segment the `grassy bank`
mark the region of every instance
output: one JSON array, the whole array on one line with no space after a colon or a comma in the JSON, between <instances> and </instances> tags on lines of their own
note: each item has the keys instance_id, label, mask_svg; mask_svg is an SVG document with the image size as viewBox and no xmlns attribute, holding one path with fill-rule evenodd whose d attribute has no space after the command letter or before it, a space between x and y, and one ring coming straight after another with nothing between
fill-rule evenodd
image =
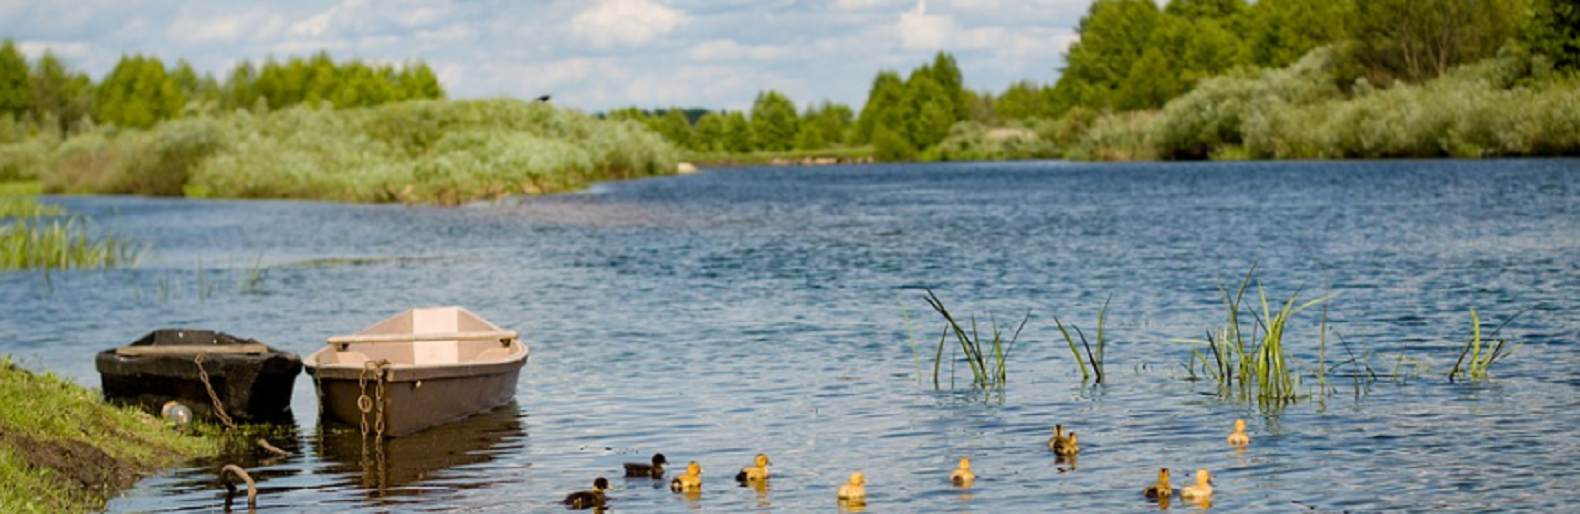
<instances>
[{"instance_id":1,"label":"grassy bank","mask_svg":"<svg viewBox=\"0 0 1580 514\"><path fill-rule=\"evenodd\" d=\"M1288 68L1237 73L1208 79L1188 93L1168 103L1161 111L1115 113L1099 117L1090 129L1064 142L1067 157L1097 160L1238 158L1289 159L1543 156L1580 155L1580 78L1550 72L1540 59L1512 56L1495 58L1460 67L1420 85L1401 84L1379 90L1361 78L1345 83L1337 49L1319 48Z\"/></svg>"},{"instance_id":2,"label":"grassy bank","mask_svg":"<svg viewBox=\"0 0 1580 514\"><path fill-rule=\"evenodd\" d=\"M739 153L725 152L687 152L683 159L701 167L741 166L813 163L826 163L830 160L843 163L854 162L870 162L874 155L874 149L868 146L812 150L760 151Z\"/></svg>"},{"instance_id":3,"label":"grassy bank","mask_svg":"<svg viewBox=\"0 0 1580 514\"><path fill-rule=\"evenodd\" d=\"M536 194L577 190L594 181L641 177L674 172L678 151L635 122L601 120L574 110L556 108L546 103L498 99L470 101L417 101L341 110L298 107L276 111L244 111L194 115L162 123L146 131L96 127L57 142L46 133L0 146L0 170L21 178L37 177L46 192L242 198L290 198L350 202L390 202L454 204L512 194Z\"/></svg>"},{"instance_id":4,"label":"grassy bank","mask_svg":"<svg viewBox=\"0 0 1580 514\"><path fill-rule=\"evenodd\" d=\"M85 512L101 509L108 496L133 484L139 478L180 461L217 451L213 440L180 435L150 415L134 409L111 407L100 400L97 393L50 374L39 374L22 369L6 357L0 358L0 421L0 484L0 512L15 513Z\"/></svg>"}]
</instances>

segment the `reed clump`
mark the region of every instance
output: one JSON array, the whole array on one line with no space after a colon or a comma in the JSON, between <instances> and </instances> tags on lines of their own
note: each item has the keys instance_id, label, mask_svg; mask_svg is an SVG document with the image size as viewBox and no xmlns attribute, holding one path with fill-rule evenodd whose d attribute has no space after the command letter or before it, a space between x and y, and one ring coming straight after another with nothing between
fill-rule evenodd
<instances>
[{"instance_id":1,"label":"reed clump","mask_svg":"<svg viewBox=\"0 0 1580 514\"><path fill-rule=\"evenodd\" d=\"M63 219L20 219L0 225L0 270L21 269L61 269L114 267L134 264L140 249L133 240L119 236L95 226L89 219L77 215Z\"/></svg>"},{"instance_id":2,"label":"reed clump","mask_svg":"<svg viewBox=\"0 0 1580 514\"><path fill-rule=\"evenodd\" d=\"M990 323L990 332L987 337L982 337L974 318L968 321L969 329L960 323L933 291L927 289L927 302L945 321L935 355L933 378L935 388L941 387L939 379L944 349L950 337L954 337L973 374L973 385L980 388L1001 387L1007 382L1007 362L1021 331L1029 320L1029 311L1008 339L995 321Z\"/></svg>"},{"instance_id":3,"label":"reed clump","mask_svg":"<svg viewBox=\"0 0 1580 514\"><path fill-rule=\"evenodd\" d=\"M1258 304L1250 307L1253 319L1248 333L1242 321L1246 293L1254 277L1254 265L1247 273L1237 289L1232 292L1219 283L1226 316L1225 325L1215 332L1209 331L1205 339L1184 339L1179 341L1206 345L1212 360L1200 353L1195 354L1208 375L1216 381L1223 395L1257 400L1262 405L1276 407L1297 401L1301 395L1299 391L1300 378L1284 341L1289 322L1297 313L1332 298L1324 297L1299 303L1300 292L1293 294L1275 311L1259 281L1256 288Z\"/></svg>"},{"instance_id":4,"label":"reed clump","mask_svg":"<svg viewBox=\"0 0 1580 514\"><path fill-rule=\"evenodd\" d=\"M1493 364L1509 356L1524 343L1518 343L1511 346L1503 339L1490 340L1501 330L1502 326L1493 332L1487 341L1483 340L1480 321L1476 309L1470 309L1471 335L1464 346L1454 366L1448 374L1448 380L1453 381L1460 377L1475 381L1481 381L1489 378L1489 371Z\"/></svg>"},{"instance_id":5,"label":"reed clump","mask_svg":"<svg viewBox=\"0 0 1580 514\"><path fill-rule=\"evenodd\" d=\"M1105 376L1103 364L1106 348L1105 323L1109 302L1107 299L1098 314L1097 342L1095 352L1093 346L1078 326L1072 324L1067 328L1057 316L1054 317L1055 322L1070 350L1074 361L1077 363L1082 375L1083 382L1089 380L1095 375L1095 383L1102 384ZM1071 337L1070 329L1074 329L1078 337ZM1083 361L1082 348L1086 352ZM1078 338L1080 342L1080 347L1075 343Z\"/></svg>"}]
</instances>

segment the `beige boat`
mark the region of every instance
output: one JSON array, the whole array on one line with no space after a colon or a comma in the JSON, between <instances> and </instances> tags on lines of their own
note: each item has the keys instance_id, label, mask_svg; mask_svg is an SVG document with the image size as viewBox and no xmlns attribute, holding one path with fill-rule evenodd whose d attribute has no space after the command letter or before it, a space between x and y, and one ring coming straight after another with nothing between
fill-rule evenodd
<instances>
[{"instance_id":1,"label":"beige boat","mask_svg":"<svg viewBox=\"0 0 1580 514\"><path fill-rule=\"evenodd\" d=\"M489 410L513 400L520 371L531 353L514 331L505 330L463 308L454 306L410 309L352 335L329 337L327 346L310 355L304 364L315 383L324 416L355 427L366 426L370 433L382 432L385 437L399 437Z\"/></svg>"}]
</instances>

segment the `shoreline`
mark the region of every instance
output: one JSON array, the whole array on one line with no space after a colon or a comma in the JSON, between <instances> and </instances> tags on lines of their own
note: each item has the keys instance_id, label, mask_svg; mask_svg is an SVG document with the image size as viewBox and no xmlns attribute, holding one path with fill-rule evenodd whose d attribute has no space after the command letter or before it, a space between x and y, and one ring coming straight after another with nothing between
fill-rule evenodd
<instances>
[{"instance_id":1,"label":"shoreline","mask_svg":"<svg viewBox=\"0 0 1580 514\"><path fill-rule=\"evenodd\" d=\"M6 408L0 411L0 477L8 486L0 491L0 512L81 512L102 510L108 499L142 479L174 465L216 453L219 444L207 434L182 435L152 415L131 407L116 407L105 402L97 391L86 388L47 372L32 371L15 364L9 355L0 354L0 401Z\"/></svg>"}]
</instances>

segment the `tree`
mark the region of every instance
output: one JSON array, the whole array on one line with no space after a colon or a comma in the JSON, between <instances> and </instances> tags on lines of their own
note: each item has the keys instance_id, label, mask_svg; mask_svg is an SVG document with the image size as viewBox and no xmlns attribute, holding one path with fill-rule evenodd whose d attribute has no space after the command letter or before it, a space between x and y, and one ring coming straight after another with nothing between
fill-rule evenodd
<instances>
[{"instance_id":1,"label":"tree","mask_svg":"<svg viewBox=\"0 0 1580 514\"><path fill-rule=\"evenodd\" d=\"M1412 82L1420 82L1444 73L1451 67L1490 56L1513 35L1523 11L1521 0L1366 0L1357 2L1351 21L1355 41L1350 56L1377 84L1385 84L1396 78Z\"/></svg>"},{"instance_id":2,"label":"tree","mask_svg":"<svg viewBox=\"0 0 1580 514\"><path fill-rule=\"evenodd\" d=\"M869 92L868 98L859 116L853 136L853 143L859 145L868 144L877 126L888 126L892 130L903 125L905 118L909 115L903 102L906 92L906 85L897 72L884 70L877 75Z\"/></svg>"},{"instance_id":3,"label":"tree","mask_svg":"<svg viewBox=\"0 0 1580 514\"><path fill-rule=\"evenodd\" d=\"M658 133L666 139L678 147L685 148L692 148L693 129L683 110L677 107L672 107L664 112L657 123Z\"/></svg>"},{"instance_id":4,"label":"tree","mask_svg":"<svg viewBox=\"0 0 1580 514\"><path fill-rule=\"evenodd\" d=\"M730 111L725 116L724 150L734 153L746 153L754 150L754 137L752 131L752 124L747 119L744 113L737 111Z\"/></svg>"},{"instance_id":5,"label":"tree","mask_svg":"<svg viewBox=\"0 0 1580 514\"><path fill-rule=\"evenodd\" d=\"M903 101L910 115L903 117L903 134L913 148L925 149L943 140L948 134L955 121L954 107L949 94L944 87L935 80L930 67L922 67L911 74L906 85L906 95Z\"/></svg>"},{"instance_id":6,"label":"tree","mask_svg":"<svg viewBox=\"0 0 1580 514\"><path fill-rule=\"evenodd\" d=\"M1081 105L1097 108L1112 108L1118 104L1117 92L1129 75L1136 61L1140 59L1151 37L1151 33L1161 14L1152 0L1096 0L1077 26L1079 40L1071 45L1065 56L1066 66L1059 80L1060 85L1070 80L1071 85L1063 89L1064 93L1079 95L1074 101Z\"/></svg>"},{"instance_id":7,"label":"tree","mask_svg":"<svg viewBox=\"0 0 1580 514\"><path fill-rule=\"evenodd\" d=\"M1177 80L1177 75L1160 49L1154 47L1146 50L1140 59L1135 62L1118 94L1118 107L1127 110L1152 109L1160 108L1170 99L1184 92L1184 86Z\"/></svg>"},{"instance_id":8,"label":"tree","mask_svg":"<svg viewBox=\"0 0 1580 514\"><path fill-rule=\"evenodd\" d=\"M1169 0L1164 9L1164 13L1182 18L1189 21L1195 21L1203 19L1223 20L1240 14L1247 9L1247 2L1243 0Z\"/></svg>"},{"instance_id":9,"label":"tree","mask_svg":"<svg viewBox=\"0 0 1580 514\"><path fill-rule=\"evenodd\" d=\"M800 131L797 135L797 148L808 149L817 149L824 148L832 144L842 144L846 139L846 135L854 115L852 110L846 105L825 101L819 105L807 108L802 117Z\"/></svg>"},{"instance_id":10,"label":"tree","mask_svg":"<svg viewBox=\"0 0 1580 514\"><path fill-rule=\"evenodd\" d=\"M938 52L930 68L930 73L933 79L942 89L942 99L951 114L952 121L963 121L970 118L970 109L968 92L965 87L962 73L952 55L944 52Z\"/></svg>"},{"instance_id":11,"label":"tree","mask_svg":"<svg viewBox=\"0 0 1580 514\"><path fill-rule=\"evenodd\" d=\"M167 73L162 63L157 57L123 56L109 75L105 77L97 91L97 120L126 127L147 128L160 121L173 118L179 115L185 103L185 97L173 74Z\"/></svg>"},{"instance_id":12,"label":"tree","mask_svg":"<svg viewBox=\"0 0 1580 514\"><path fill-rule=\"evenodd\" d=\"M27 114L31 104L29 82L29 67L26 59L12 40L7 38L0 45L0 115L9 115L15 118Z\"/></svg>"},{"instance_id":13,"label":"tree","mask_svg":"<svg viewBox=\"0 0 1580 514\"><path fill-rule=\"evenodd\" d=\"M33 118L41 123L51 119L57 124L56 129L64 131L70 130L85 117L91 115L92 82L86 75L80 72L73 72L50 50L46 49L34 65L29 76L30 112Z\"/></svg>"},{"instance_id":14,"label":"tree","mask_svg":"<svg viewBox=\"0 0 1580 514\"><path fill-rule=\"evenodd\" d=\"M1243 36L1247 55L1244 60L1255 66L1280 68L1290 65L1315 48L1347 39L1346 23L1355 5L1354 0L1258 0L1246 11Z\"/></svg>"},{"instance_id":15,"label":"tree","mask_svg":"<svg viewBox=\"0 0 1580 514\"><path fill-rule=\"evenodd\" d=\"M698 118L693 130L692 149L705 152L720 152L724 150L725 135L727 130L725 117L715 112L708 112Z\"/></svg>"},{"instance_id":16,"label":"tree","mask_svg":"<svg viewBox=\"0 0 1580 514\"><path fill-rule=\"evenodd\" d=\"M1549 57L1557 68L1571 70L1580 69L1580 1L1572 0L1530 0L1531 18L1520 35L1523 43L1533 52Z\"/></svg>"},{"instance_id":17,"label":"tree","mask_svg":"<svg viewBox=\"0 0 1580 514\"><path fill-rule=\"evenodd\" d=\"M800 122L795 106L787 97L773 90L758 93L751 112L751 124L757 149L772 151L784 151L794 148Z\"/></svg>"},{"instance_id":18,"label":"tree","mask_svg":"<svg viewBox=\"0 0 1580 514\"><path fill-rule=\"evenodd\" d=\"M1036 118L1054 118L1051 112L1050 97L1044 88L1029 80L1023 80L1011 84L996 100L993 107L998 118L1004 120L1018 120Z\"/></svg>"}]
</instances>

